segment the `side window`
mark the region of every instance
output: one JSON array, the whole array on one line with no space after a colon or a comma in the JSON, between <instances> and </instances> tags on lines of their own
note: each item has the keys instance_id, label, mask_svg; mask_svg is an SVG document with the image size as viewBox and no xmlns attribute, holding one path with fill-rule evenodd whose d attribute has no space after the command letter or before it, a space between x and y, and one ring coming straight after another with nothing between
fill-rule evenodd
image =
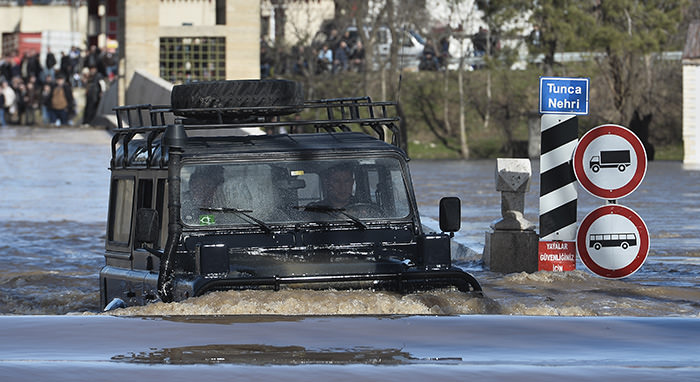
<instances>
[{"instance_id":1,"label":"side window","mask_svg":"<svg viewBox=\"0 0 700 382\"><path fill-rule=\"evenodd\" d=\"M137 208L153 208L153 202L152 204L153 194L153 179L139 179L138 183L138 187Z\"/></svg>"},{"instance_id":2,"label":"side window","mask_svg":"<svg viewBox=\"0 0 700 382\"><path fill-rule=\"evenodd\" d=\"M167 191L167 183L166 179L158 179L157 184L156 205L155 207L159 214L161 221L161 231L159 241L155 246L157 249L162 248L167 239L167 229L169 221L168 211L167 206L168 202Z\"/></svg>"},{"instance_id":3,"label":"side window","mask_svg":"<svg viewBox=\"0 0 700 382\"><path fill-rule=\"evenodd\" d=\"M137 211L141 208L154 208L153 203L153 179L139 179L138 182L136 204L137 202ZM134 246L141 243L134 242Z\"/></svg>"},{"instance_id":4,"label":"side window","mask_svg":"<svg viewBox=\"0 0 700 382\"><path fill-rule=\"evenodd\" d=\"M130 236L131 221L132 215L134 195L134 180L131 178L112 179L110 203L110 218L108 234L108 240L114 242L128 244Z\"/></svg>"},{"instance_id":5,"label":"side window","mask_svg":"<svg viewBox=\"0 0 700 382\"><path fill-rule=\"evenodd\" d=\"M367 176L371 202L380 206L387 216L398 217L406 217L410 212L410 208L402 172L395 162L383 162L376 166L367 166Z\"/></svg>"},{"instance_id":6,"label":"side window","mask_svg":"<svg viewBox=\"0 0 700 382\"><path fill-rule=\"evenodd\" d=\"M391 196L392 204L395 205L395 209L394 213L398 216L407 216L410 212L409 202L401 171L394 169L396 170L391 170L390 174L391 180L390 184L392 185L389 193Z\"/></svg>"}]
</instances>

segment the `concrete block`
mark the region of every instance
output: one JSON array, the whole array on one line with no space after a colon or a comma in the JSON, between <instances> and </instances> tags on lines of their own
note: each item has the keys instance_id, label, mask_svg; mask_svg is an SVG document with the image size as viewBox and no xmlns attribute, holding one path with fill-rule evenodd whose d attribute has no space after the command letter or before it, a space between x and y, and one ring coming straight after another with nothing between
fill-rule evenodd
<instances>
[{"instance_id":1,"label":"concrete block","mask_svg":"<svg viewBox=\"0 0 700 382\"><path fill-rule=\"evenodd\" d=\"M531 168L530 160L524 158L520 159L514 158L497 158L496 185L497 191L523 193L529 190L530 180L532 171Z\"/></svg>"},{"instance_id":2,"label":"concrete block","mask_svg":"<svg viewBox=\"0 0 700 382\"><path fill-rule=\"evenodd\" d=\"M486 268L493 272L506 273L525 272L532 273L538 271L538 245L539 239L537 234L533 231L503 231L498 230L490 232L486 232L483 260Z\"/></svg>"},{"instance_id":3,"label":"concrete block","mask_svg":"<svg viewBox=\"0 0 700 382\"><path fill-rule=\"evenodd\" d=\"M501 212L502 218L491 225L491 229L502 230L530 230L534 229L534 225L523 217L525 196L525 192L529 189L531 174L531 166L530 159L497 158L496 181L496 189L501 192Z\"/></svg>"},{"instance_id":4,"label":"concrete block","mask_svg":"<svg viewBox=\"0 0 700 382\"><path fill-rule=\"evenodd\" d=\"M153 75L146 71L136 70L133 74L132 78L126 93L126 105L146 104L157 105L170 105L170 96L173 84L159 77Z\"/></svg>"}]
</instances>

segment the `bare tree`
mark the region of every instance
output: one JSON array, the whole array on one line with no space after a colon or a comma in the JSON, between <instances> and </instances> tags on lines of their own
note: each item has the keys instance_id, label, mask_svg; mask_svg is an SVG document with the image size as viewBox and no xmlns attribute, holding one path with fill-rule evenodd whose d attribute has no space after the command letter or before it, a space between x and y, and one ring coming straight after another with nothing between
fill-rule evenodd
<instances>
[{"instance_id":1,"label":"bare tree","mask_svg":"<svg viewBox=\"0 0 700 382\"><path fill-rule=\"evenodd\" d=\"M466 115L466 102L464 90L464 79L465 61L467 54L465 40L469 37L469 33L465 29L470 30L476 21L476 15L472 0L448 0L447 5L449 9L450 19L448 20L449 24L457 26L462 30L453 35L460 41L459 65L457 71L458 78L459 104L459 124L460 154L463 159L468 159L470 155L469 146L467 136ZM444 78L444 108L445 121L448 133L451 132L448 116L448 71L445 69Z\"/></svg>"}]
</instances>

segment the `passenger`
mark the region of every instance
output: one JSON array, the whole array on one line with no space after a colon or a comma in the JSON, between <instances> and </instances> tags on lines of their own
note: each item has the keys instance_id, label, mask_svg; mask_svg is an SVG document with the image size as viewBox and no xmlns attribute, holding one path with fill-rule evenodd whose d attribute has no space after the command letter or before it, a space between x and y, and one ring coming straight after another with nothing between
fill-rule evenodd
<instances>
[{"instance_id":1,"label":"passenger","mask_svg":"<svg viewBox=\"0 0 700 382\"><path fill-rule=\"evenodd\" d=\"M225 201L223 197L221 187L224 182L224 170L222 166L215 165L197 166L194 172L190 175L189 182L189 191L183 193L181 203L183 220L188 223L198 223L205 224L201 222L202 216L212 215L211 211L200 210L203 208L210 208L225 207ZM213 222L207 223L212 224Z\"/></svg>"}]
</instances>

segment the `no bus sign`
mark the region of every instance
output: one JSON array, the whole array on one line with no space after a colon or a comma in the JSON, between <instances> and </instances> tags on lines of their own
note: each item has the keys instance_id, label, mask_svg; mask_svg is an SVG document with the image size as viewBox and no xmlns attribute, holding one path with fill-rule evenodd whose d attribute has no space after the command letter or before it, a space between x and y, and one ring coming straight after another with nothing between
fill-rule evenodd
<instances>
[{"instance_id":1,"label":"no bus sign","mask_svg":"<svg viewBox=\"0 0 700 382\"><path fill-rule=\"evenodd\" d=\"M615 200L628 195L638 187L644 178L647 167L646 152L640 139L630 130L622 126L611 124L607 124L593 128L582 137L577 145L573 155L573 167L575 176L583 188L594 196L608 200Z\"/></svg>"},{"instance_id":2,"label":"no bus sign","mask_svg":"<svg viewBox=\"0 0 700 382\"><path fill-rule=\"evenodd\" d=\"M647 226L638 214L629 208L614 204L609 204L597 208L588 214L583 220L577 232L577 252L584 265L592 272L604 278L617 279L629 276L638 270L644 263L648 254L650 243Z\"/></svg>"}]
</instances>

